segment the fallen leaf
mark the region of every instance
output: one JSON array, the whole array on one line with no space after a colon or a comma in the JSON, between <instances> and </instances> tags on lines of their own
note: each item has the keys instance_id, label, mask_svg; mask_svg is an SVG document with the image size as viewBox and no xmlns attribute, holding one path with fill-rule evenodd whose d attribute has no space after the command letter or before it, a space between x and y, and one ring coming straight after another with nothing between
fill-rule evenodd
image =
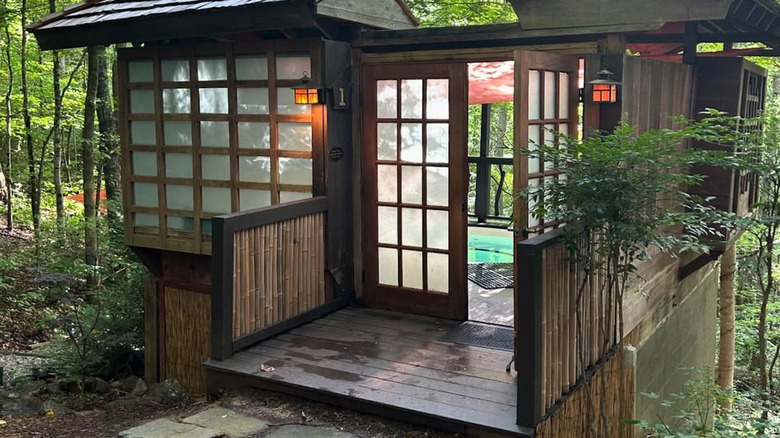
<instances>
[{"instance_id":1,"label":"fallen leaf","mask_svg":"<svg viewBox=\"0 0 780 438\"><path fill-rule=\"evenodd\" d=\"M266 364L261 364L260 369L264 372L271 372L275 371L275 368L270 366L264 365Z\"/></svg>"}]
</instances>

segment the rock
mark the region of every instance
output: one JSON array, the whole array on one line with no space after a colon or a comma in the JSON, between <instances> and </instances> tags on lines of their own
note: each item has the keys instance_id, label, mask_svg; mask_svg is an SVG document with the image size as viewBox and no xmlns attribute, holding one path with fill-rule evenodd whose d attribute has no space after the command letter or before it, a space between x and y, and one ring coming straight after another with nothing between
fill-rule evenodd
<instances>
[{"instance_id":1,"label":"rock","mask_svg":"<svg viewBox=\"0 0 780 438\"><path fill-rule=\"evenodd\" d=\"M14 393L0 393L0 418L7 417L21 417L34 415L40 412L41 404L36 400L29 398L23 398Z\"/></svg>"},{"instance_id":2,"label":"rock","mask_svg":"<svg viewBox=\"0 0 780 438\"><path fill-rule=\"evenodd\" d=\"M119 433L119 438L170 438L174 437L199 438L217 438L223 436L221 432L200 427L195 425L178 423L165 419L158 419L137 427L123 431Z\"/></svg>"},{"instance_id":3,"label":"rock","mask_svg":"<svg viewBox=\"0 0 780 438\"><path fill-rule=\"evenodd\" d=\"M84 382L84 390L89 393L100 394L104 394L109 392L111 388L108 382L102 379L95 377L87 377Z\"/></svg>"},{"instance_id":4,"label":"rock","mask_svg":"<svg viewBox=\"0 0 780 438\"><path fill-rule=\"evenodd\" d=\"M138 380L142 380L137 376L132 375L115 381L111 383L111 386L121 391L126 393L130 393L135 387L138 381Z\"/></svg>"},{"instance_id":5,"label":"rock","mask_svg":"<svg viewBox=\"0 0 780 438\"><path fill-rule=\"evenodd\" d=\"M46 382L42 380L21 380L15 385L14 390L19 393L23 395L30 395L42 392L46 386Z\"/></svg>"},{"instance_id":6,"label":"rock","mask_svg":"<svg viewBox=\"0 0 780 438\"><path fill-rule=\"evenodd\" d=\"M50 394L62 394L63 392L62 388L58 382L54 382L46 384L46 392Z\"/></svg>"},{"instance_id":7,"label":"rock","mask_svg":"<svg viewBox=\"0 0 780 438\"><path fill-rule=\"evenodd\" d=\"M219 431L232 438L241 438L255 434L268 428L268 422L260 419L237 413L228 409L218 407L207 410L181 420L185 423L198 425L202 427Z\"/></svg>"},{"instance_id":8,"label":"rock","mask_svg":"<svg viewBox=\"0 0 780 438\"><path fill-rule=\"evenodd\" d=\"M287 426L282 426L270 434L266 435L266 438L298 438L302 437L311 438L356 438L354 434L336 430L336 429L317 427L313 426L293 425L289 425Z\"/></svg>"},{"instance_id":9,"label":"rock","mask_svg":"<svg viewBox=\"0 0 780 438\"><path fill-rule=\"evenodd\" d=\"M130 395L138 397L141 397L147 393L148 389L149 389L144 380L139 378L136 382L133 388L130 392Z\"/></svg>"},{"instance_id":10,"label":"rock","mask_svg":"<svg viewBox=\"0 0 780 438\"><path fill-rule=\"evenodd\" d=\"M63 378L57 381L61 391L70 394L74 394L79 393L81 389L80 386L80 382L75 378Z\"/></svg>"},{"instance_id":11,"label":"rock","mask_svg":"<svg viewBox=\"0 0 780 438\"><path fill-rule=\"evenodd\" d=\"M188 400L189 398L188 394L176 379L166 379L164 382L151 385L145 395L147 397L158 402L166 405L170 405L182 403Z\"/></svg>"},{"instance_id":12,"label":"rock","mask_svg":"<svg viewBox=\"0 0 780 438\"><path fill-rule=\"evenodd\" d=\"M40 411L41 415L54 416L60 416L72 414L75 412L71 409L67 408L51 400L47 400L41 404ZM48 413L51 412L51 414Z\"/></svg>"}]
</instances>

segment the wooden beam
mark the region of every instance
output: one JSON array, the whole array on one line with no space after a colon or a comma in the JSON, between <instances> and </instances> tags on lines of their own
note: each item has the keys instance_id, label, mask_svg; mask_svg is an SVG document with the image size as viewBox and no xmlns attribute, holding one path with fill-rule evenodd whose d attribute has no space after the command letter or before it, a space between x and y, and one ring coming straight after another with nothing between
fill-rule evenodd
<instances>
[{"instance_id":1,"label":"wooden beam","mask_svg":"<svg viewBox=\"0 0 780 438\"><path fill-rule=\"evenodd\" d=\"M699 41L698 36L698 22L685 22L685 34L683 44L684 44L683 61L684 64L692 65L696 65L696 52Z\"/></svg>"},{"instance_id":2,"label":"wooden beam","mask_svg":"<svg viewBox=\"0 0 780 438\"><path fill-rule=\"evenodd\" d=\"M774 37L762 32L751 32L747 33L737 32L713 32L709 33L700 33L698 37L699 42L730 42L734 43L745 42L779 41ZM673 43L683 43L685 39L685 33L654 34L652 33L633 33L627 35L627 43L632 44L650 44Z\"/></svg>"}]
</instances>

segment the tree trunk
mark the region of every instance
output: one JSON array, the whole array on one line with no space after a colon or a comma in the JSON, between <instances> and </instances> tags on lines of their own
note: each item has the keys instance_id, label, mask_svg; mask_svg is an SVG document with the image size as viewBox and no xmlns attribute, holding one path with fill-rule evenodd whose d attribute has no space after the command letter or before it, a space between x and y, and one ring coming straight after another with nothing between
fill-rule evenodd
<instances>
[{"instance_id":1,"label":"tree trunk","mask_svg":"<svg viewBox=\"0 0 780 438\"><path fill-rule=\"evenodd\" d=\"M62 156L62 134L61 130L62 106L62 99L60 83L61 75L61 59L59 55L59 51L54 50L53 55L52 75L54 99L53 140L53 176L56 204L56 219L57 225L60 230L64 227L64 200L62 188L61 168ZM49 0L49 12L54 14L57 10L55 0Z\"/></svg>"},{"instance_id":2,"label":"tree trunk","mask_svg":"<svg viewBox=\"0 0 780 438\"><path fill-rule=\"evenodd\" d=\"M96 102L98 83L98 71L99 59L103 51L102 47L90 46L88 50L88 70L85 103L84 121L81 144L83 168L83 193L85 228L84 240L85 246L85 263L92 269L87 278L87 287L95 287L97 283L96 270L98 259L96 222L95 213L96 209L95 202L95 183L94 172L95 168L94 145Z\"/></svg>"},{"instance_id":3,"label":"tree trunk","mask_svg":"<svg viewBox=\"0 0 780 438\"><path fill-rule=\"evenodd\" d=\"M5 96L5 108L6 112L5 121L6 147L6 157L5 178L7 189L6 228L11 231L14 227L13 208L13 183L11 174L12 168L12 164L11 160L12 154L12 145L13 145L11 124L12 120L12 106L11 99L13 91L14 72L13 67L11 47L11 37L8 23L6 23L4 30L7 44L5 52L8 69L8 86Z\"/></svg>"},{"instance_id":4,"label":"tree trunk","mask_svg":"<svg viewBox=\"0 0 780 438\"><path fill-rule=\"evenodd\" d=\"M720 328L719 351L717 369L717 383L724 391L733 388L734 372L735 334L735 284L736 260L736 244L734 244L722 255L720 271L720 288L719 292L720 302ZM731 400L727 398L722 401L721 406L722 410L730 410L732 406Z\"/></svg>"},{"instance_id":5,"label":"tree trunk","mask_svg":"<svg viewBox=\"0 0 780 438\"><path fill-rule=\"evenodd\" d=\"M29 107L29 89L27 75L27 46L28 34L26 29L27 21L27 0L22 0L21 5L21 17L22 37L20 53L21 75L21 80L23 99L23 118L25 133L25 146L27 151L28 165L28 189L31 205L33 226L36 237L38 236L40 227L40 198L39 185L37 179L35 153L32 133L31 118Z\"/></svg>"},{"instance_id":6,"label":"tree trunk","mask_svg":"<svg viewBox=\"0 0 780 438\"><path fill-rule=\"evenodd\" d=\"M109 59L108 52L104 51L100 59L98 75L97 106L97 113L100 136L100 149L102 153L102 160L101 167L104 175L107 205L108 222L111 230L119 230L121 225L120 200L121 195L119 179L119 156L117 137L117 123L114 103L111 92L112 84L112 78L109 74Z\"/></svg>"}]
</instances>

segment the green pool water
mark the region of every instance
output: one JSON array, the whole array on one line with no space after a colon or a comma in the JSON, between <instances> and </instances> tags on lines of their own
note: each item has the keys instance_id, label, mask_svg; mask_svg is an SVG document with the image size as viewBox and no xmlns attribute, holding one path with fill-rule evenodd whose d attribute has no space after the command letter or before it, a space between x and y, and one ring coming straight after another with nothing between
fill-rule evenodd
<instances>
[{"instance_id":1,"label":"green pool water","mask_svg":"<svg viewBox=\"0 0 780 438\"><path fill-rule=\"evenodd\" d=\"M469 234L468 239L468 262L475 262L502 263L513 263L513 240L511 235L505 237L499 236L495 236L477 235Z\"/></svg>"}]
</instances>

